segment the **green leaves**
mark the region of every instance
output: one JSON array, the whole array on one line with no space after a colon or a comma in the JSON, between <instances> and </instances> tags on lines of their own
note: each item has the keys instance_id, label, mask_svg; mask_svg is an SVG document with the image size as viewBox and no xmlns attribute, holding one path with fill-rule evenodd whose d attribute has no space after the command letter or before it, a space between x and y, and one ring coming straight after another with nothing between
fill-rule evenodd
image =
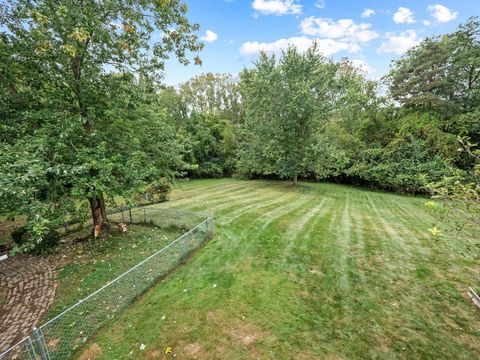
<instances>
[{"instance_id":1,"label":"green leaves","mask_svg":"<svg viewBox=\"0 0 480 360\"><path fill-rule=\"evenodd\" d=\"M181 158L182 147L176 139L174 126L159 106L155 79L160 76L164 61L173 53L182 63L188 63L187 52L196 52L203 48L195 33L199 26L190 23L185 16L186 6L179 0L165 2L149 1L124 2L115 0L77 4L67 1L38 1L16 0L0 7L0 23L5 31L0 32L0 138L1 142L0 167L0 211L27 215L32 247L41 242L42 236L67 218L76 218L85 214L77 205L84 200L104 194L108 197L130 194L132 190L162 177L171 178L179 174L185 166ZM152 38L154 32L163 32L164 36Z\"/></svg>"},{"instance_id":2,"label":"green leaves","mask_svg":"<svg viewBox=\"0 0 480 360\"><path fill-rule=\"evenodd\" d=\"M392 69L386 78L390 86L390 91L393 98L407 107L420 110L437 111L441 116L448 117L465 111L469 111L480 106L477 96L480 82L480 22L478 17L472 17L455 32L439 37L426 38L421 44L410 50L401 58L393 63Z\"/></svg>"},{"instance_id":3,"label":"green leaves","mask_svg":"<svg viewBox=\"0 0 480 360\"><path fill-rule=\"evenodd\" d=\"M253 70L245 70L241 75L241 87L245 118L238 170L245 175L266 174L276 174L283 178L293 178L298 175L311 175L324 177L327 172L322 161L311 155L325 138L319 137L326 120L334 108L335 103L331 101L331 90L336 88L336 77L337 65L320 56L313 45L307 52L301 54L294 48L290 48L283 53L280 59L262 53Z\"/></svg>"}]
</instances>

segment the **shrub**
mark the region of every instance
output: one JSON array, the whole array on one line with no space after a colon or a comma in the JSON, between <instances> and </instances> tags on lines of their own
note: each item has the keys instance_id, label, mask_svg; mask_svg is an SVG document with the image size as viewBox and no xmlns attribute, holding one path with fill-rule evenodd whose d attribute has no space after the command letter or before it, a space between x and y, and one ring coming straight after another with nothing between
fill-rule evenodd
<instances>
[{"instance_id":1,"label":"shrub","mask_svg":"<svg viewBox=\"0 0 480 360\"><path fill-rule=\"evenodd\" d=\"M21 227L16 227L11 233L11 237L14 243L18 245L22 245L25 241L27 237L27 229L23 226Z\"/></svg>"},{"instance_id":2,"label":"shrub","mask_svg":"<svg viewBox=\"0 0 480 360\"><path fill-rule=\"evenodd\" d=\"M162 178L152 183L145 189L141 191L134 196L134 201L138 204L147 204L154 203L163 202L168 200L168 196L172 189L171 183L165 178Z\"/></svg>"},{"instance_id":3,"label":"shrub","mask_svg":"<svg viewBox=\"0 0 480 360\"><path fill-rule=\"evenodd\" d=\"M33 251L33 252L38 254L46 251L58 245L58 244L60 240L60 235L54 229L50 229L43 237L43 240L38 244L37 245Z\"/></svg>"}]
</instances>

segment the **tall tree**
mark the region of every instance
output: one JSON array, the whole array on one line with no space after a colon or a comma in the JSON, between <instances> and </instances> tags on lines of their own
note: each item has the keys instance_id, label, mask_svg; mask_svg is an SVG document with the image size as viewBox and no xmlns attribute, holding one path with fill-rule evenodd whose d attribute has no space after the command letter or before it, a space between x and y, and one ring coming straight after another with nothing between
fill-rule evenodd
<instances>
[{"instance_id":1,"label":"tall tree","mask_svg":"<svg viewBox=\"0 0 480 360\"><path fill-rule=\"evenodd\" d=\"M241 98L239 90L238 79L230 74L222 74L206 73L194 77L180 86L180 94L185 105L190 112L194 112L213 115L218 115L229 119L235 123L239 121L241 114Z\"/></svg>"},{"instance_id":2,"label":"tall tree","mask_svg":"<svg viewBox=\"0 0 480 360\"><path fill-rule=\"evenodd\" d=\"M386 78L389 84L392 97L408 108L419 110L433 110L447 117L480 107L479 97L480 73L480 22L478 17L472 17L455 32L441 36L428 38L417 46L411 49L402 57L394 62L391 70Z\"/></svg>"},{"instance_id":3,"label":"tall tree","mask_svg":"<svg viewBox=\"0 0 480 360\"><path fill-rule=\"evenodd\" d=\"M46 221L44 215L64 206L72 198L88 198L95 235L105 234L106 220L104 194L111 196L127 190L126 186L135 186L157 173L154 168L170 174L176 169L154 149L160 139L171 139L167 125L160 127L162 120L143 105L152 101L148 94L155 92L151 80L159 77L165 61L173 52L182 64L188 64L187 51L199 52L202 46L195 33L199 26L190 23L186 17L187 7L181 0L159 1L144 0L132 1L106 0L101 2L95 1L45 0L39 1L18 0L0 4L0 23L5 30L1 34L1 57L10 65L0 67L0 77L8 92L1 95L10 106L6 118L2 119L2 190L0 198L9 200L3 207L14 208L16 203L27 206L31 222L42 219ZM141 126L145 132L142 136L138 131ZM23 107L14 105L23 101ZM194 62L201 63L197 56Z\"/></svg>"},{"instance_id":4,"label":"tall tree","mask_svg":"<svg viewBox=\"0 0 480 360\"><path fill-rule=\"evenodd\" d=\"M303 54L293 47L283 52L278 62L275 57L262 54L254 69L245 71L241 74L245 116L245 136L241 152L240 171L261 174L275 174L283 178L291 178L295 184L299 175L307 174L310 170L310 153L319 138L317 135L330 111L335 97L335 88L334 83L337 66L321 56L315 44Z\"/></svg>"}]
</instances>

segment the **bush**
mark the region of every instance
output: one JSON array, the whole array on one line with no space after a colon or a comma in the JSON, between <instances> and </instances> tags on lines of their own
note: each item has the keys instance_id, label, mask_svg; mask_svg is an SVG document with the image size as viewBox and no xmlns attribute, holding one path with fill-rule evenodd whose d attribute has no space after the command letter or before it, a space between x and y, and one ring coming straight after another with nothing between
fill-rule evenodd
<instances>
[{"instance_id":1,"label":"bush","mask_svg":"<svg viewBox=\"0 0 480 360\"><path fill-rule=\"evenodd\" d=\"M54 229L50 229L43 237L43 239L33 250L33 252L38 254L46 251L58 245L58 244L60 240L60 235Z\"/></svg>"},{"instance_id":2,"label":"bush","mask_svg":"<svg viewBox=\"0 0 480 360\"><path fill-rule=\"evenodd\" d=\"M137 194L134 199L137 204L147 204L154 203L163 202L168 200L168 196L172 189L171 183L165 178L161 178L161 179L152 183L145 189Z\"/></svg>"},{"instance_id":3,"label":"bush","mask_svg":"<svg viewBox=\"0 0 480 360\"><path fill-rule=\"evenodd\" d=\"M54 247L58 244L60 240L60 236L57 231L52 228L47 229L45 233L40 237L35 238L31 232L30 234L26 227L17 227L11 232L11 237L17 246L12 253L25 252L30 252L36 254L40 254Z\"/></svg>"},{"instance_id":4,"label":"bush","mask_svg":"<svg viewBox=\"0 0 480 360\"><path fill-rule=\"evenodd\" d=\"M11 233L11 237L14 243L18 245L22 245L26 241L27 237L27 230L26 228L22 226L23 227L16 227Z\"/></svg>"},{"instance_id":5,"label":"bush","mask_svg":"<svg viewBox=\"0 0 480 360\"><path fill-rule=\"evenodd\" d=\"M161 180L156 181L149 186L146 191L146 195L147 195L151 202L161 202L166 201L168 200L168 196L172 189L171 183L166 179L164 178L159 179Z\"/></svg>"}]
</instances>

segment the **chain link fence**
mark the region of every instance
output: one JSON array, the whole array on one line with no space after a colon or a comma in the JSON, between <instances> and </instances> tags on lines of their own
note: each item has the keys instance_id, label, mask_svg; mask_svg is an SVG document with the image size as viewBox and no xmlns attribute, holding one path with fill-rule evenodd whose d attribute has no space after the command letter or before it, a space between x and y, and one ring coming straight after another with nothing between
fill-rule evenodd
<instances>
[{"instance_id":1,"label":"chain link fence","mask_svg":"<svg viewBox=\"0 0 480 360\"><path fill-rule=\"evenodd\" d=\"M205 214L146 207L135 207L108 214L108 220L112 222L138 224L145 224L164 228L173 227L187 230L184 234L163 248L148 257L121 275L33 331L32 336L26 338L6 352L0 355L0 360L15 359L36 359L49 360L66 359L85 344L97 331L149 288L160 278L164 276L177 267L190 254L207 240L213 236L215 222L213 218Z\"/></svg>"},{"instance_id":2,"label":"chain link fence","mask_svg":"<svg viewBox=\"0 0 480 360\"><path fill-rule=\"evenodd\" d=\"M31 360L34 359L38 359L37 355L37 351L30 336L28 336L4 352L0 354L0 359L9 359L13 360L18 359L27 359Z\"/></svg>"}]
</instances>

